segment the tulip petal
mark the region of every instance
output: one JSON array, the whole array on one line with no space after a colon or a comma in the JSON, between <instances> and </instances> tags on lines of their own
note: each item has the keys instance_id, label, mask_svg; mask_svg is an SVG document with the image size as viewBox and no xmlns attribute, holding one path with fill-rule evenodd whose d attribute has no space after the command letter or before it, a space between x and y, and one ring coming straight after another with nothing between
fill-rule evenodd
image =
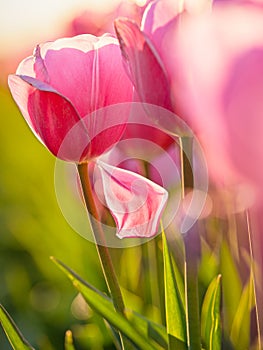
<instances>
[{"instance_id":1,"label":"tulip petal","mask_svg":"<svg viewBox=\"0 0 263 350\"><path fill-rule=\"evenodd\" d=\"M100 37L96 37L92 35L82 35L71 38L67 38L59 39L53 42L41 44L35 52L35 56L38 60L38 73L37 78L43 81L43 71L46 71L49 81L44 80L57 90L61 95L66 96L70 100L81 117L91 113L95 110L113 104L132 101L132 85L121 66L121 54L117 39L109 34Z\"/></svg>"},{"instance_id":2,"label":"tulip petal","mask_svg":"<svg viewBox=\"0 0 263 350\"><path fill-rule=\"evenodd\" d=\"M36 78L46 83L49 83L49 78L46 66L45 65L44 61L41 56L41 49L39 45L37 45L34 51L34 70L36 73Z\"/></svg>"},{"instance_id":3,"label":"tulip petal","mask_svg":"<svg viewBox=\"0 0 263 350\"><path fill-rule=\"evenodd\" d=\"M34 64L34 56L30 56L26 58L19 64L19 65L16 71L16 75L24 75L28 76L35 77Z\"/></svg>"},{"instance_id":4,"label":"tulip petal","mask_svg":"<svg viewBox=\"0 0 263 350\"><path fill-rule=\"evenodd\" d=\"M169 81L161 60L157 52L145 34L140 29L136 23L124 18L115 19L115 28L120 44L125 64L129 73L130 77L141 100L144 102L155 104L171 110L171 104L169 88Z\"/></svg>"},{"instance_id":5,"label":"tulip petal","mask_svg":"<svg viewBox=\"0 0 263 350\"><path fill-rule=\"evenodd\" d=\"M47 146L47 147L53 154L57 156L61 145L65 137L75 124L80 121L80 117L70 102L50 86L34 78L25 76L10 75L8 80L10 89L14 99L30 127L38 139ZM72 151L69 141L59 156L65 160L76 161L75 157L77 152L81 152L75 143ZM79 132L79 139L83 140L83 136L87 137L83 127L82 132ZM81 145L81 140L79 140L79 144Z\"/></svg>"},{"instance_id":6,"label":"tulip petal","mask_svg":"<svg viewBox=\"0 0 263 350\"><path fill-rule=\"evenodd\" d=\"M161 215L165 207L168 198L168 194L166 190L160 186L141 176L132 172L109 165L101 161L97 161L97 165L101 172L104 194L106 203L116 223L117 229L117 235L119 238L138 237L153 237L157 232Z\"/></svg>"}]
</instances>

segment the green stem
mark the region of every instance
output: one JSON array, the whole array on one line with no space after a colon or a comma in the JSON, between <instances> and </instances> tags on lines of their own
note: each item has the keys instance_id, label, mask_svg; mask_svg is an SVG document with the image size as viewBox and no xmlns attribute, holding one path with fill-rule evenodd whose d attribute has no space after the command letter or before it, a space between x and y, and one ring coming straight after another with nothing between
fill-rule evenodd
<instances>
[{"instance_id":1,"label":"green stem","mask_svg":"<svg viewBox=\"0 0 263 350\"><path fill-rule=\"evenodd\" d=\"M165 305L163 301L164 299L164 286L159 282L163 280L163 266L162 255L159 251L158 242L160 237L157 236L153 239L144 245L147 250L145 256L147 257L148 261L147 271L149 272L149 287L151 294L152 304L158 307L160 311L160 319L164 325L165 319ZM143 164L144 174L142 175L151 180L150 175L149 163L144 161Z\"/></svg>"},{"instance_id":2,"label":"green stem","mask_svg":"<svg viewBox=\"0 0 263 350\"><path fill-rule=\"evenodd\" d=\"M200 249L200 239L195 225L184 235L185 259L185 286L187 323L187 330L188 348L191 350L201 350L201 341L199 303L198 280L198 268ZM189 137L182 137L180 140L181 168L182 188L182 198L184 198L186 190L193 188L192 158L193 139Z\"/></svg>"},{"instance_id":3,"label":"green stem","mask_svg":"<svg viewBox=\"0 0 263 350\"><path fill-rule=\"evenodd\" d=\"M248 233L249 244L250 260L250 272L252 275L252 283L254 298L255 305L256 323L257 330L258 336L258 350L262 349L261 336L260 318L259 316L258 297L259 291L257 291L256 284L256 283L255 260L254 255L252 243L252 236L250 220L249 213L250 212L246 211L246 217Z\"/></svg>"},{"instance_id":4,"label":"green stem","mask_svg":"<svg viewBox=\"0 0 263 350\"><path fill-rule=\"evenodd\" d=\"M112 297L116 310L122 314L124 314L124 304L119 284L117 278L109 251L108 247L106 246L106 242L103 229L100 220L94 200L90 181L88 171L88 164L84 163L78 165L78 170L85 202L90 219L91 224L95 240L98 253L100 260L106 283Z\"/></svg>"},{"instance_id":5,"label":"green stem","mask_svg":"<svg viewBox=\"0 0 263 350\"><path fill-rule=\"evenodd\" d=\"M83 195L90 220L91 225L96 245L97 250L101 265L104 276L107 286L112 298L116 311L125 316L125 308L120 288L116 274L110 254L109 250L106 244L105 236L94 200L88 170L88 163L78 164L78 172L82 187ZM122 345L122 349L130 349L130 344L127 339L120 334L120 338Z\"/></svg>"}]
</instances>

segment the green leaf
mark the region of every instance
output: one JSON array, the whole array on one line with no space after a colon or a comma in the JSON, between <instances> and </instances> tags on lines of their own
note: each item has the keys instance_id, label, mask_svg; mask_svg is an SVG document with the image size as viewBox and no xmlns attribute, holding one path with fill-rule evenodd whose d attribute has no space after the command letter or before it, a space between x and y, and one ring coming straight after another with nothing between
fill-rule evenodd
<instances>
[{"instance_id":1,"label":"green leaf","mask_svg":"<svg viewBox=\"0 0 263 350\"><path fill-rule=\"evenodd\" d=\"M136 327L140 329L142 333L146 336L145 337L153 339L158 344L165 349L169 348L168 347L168 339L165 327L152 321L145 317L139 314L134 311L127 311L127 317Z\"/></svg>"},{"instance_id":2,"label":"green leaf","mask_svg":"<svg viewBox=\"0 0 263 350\"><path fill-rule=\"evenodd\" d=\"M224 326L228 334L230 334L232 326L233 321L235 317L241 296L242 292L242 285L238 271L234 260L232 256L229 248L226 242L222 242L221 249L221 256L220 261L221 269L220 269L222 276L222 287L223 299L224 311L223 309L224 317Z\"/></svg>"},{"instance_id":3,"label":"green leaf","mask_svg":"<svg viewBox=\"0 0 263 350\"><path fill-rule=\"evenodd\" d=\"M73 342L73 338L72 333L69 329L67 332L66 330L65 339L65 350L75 350L75 348Z\"/></svg>"},{"instance_id":4,"label":"green leaf","mask_svg":"<svg viewBox=\"0 0 263 350\"><path fill-rule=\"evenodd\" d=\"M202 307L201 316L201 331L203 340L206 345L206 349L211 350L221 350L221 333L220 310L220 296L221 292L220 289L221 275L219 275L213 279L209 286L205 295Z\"/></svg>"},{"instance_id":5,"label":"green leaf","mask_svg":"<svg viewBox=\"0 0 263 350\"><path fill-rule=\"evenodd\" d=\"M172 260L170 255L166 238L164 231L162 237L163 241L163 249L164 271L165 298L166 316L167 331L169 338L169 349L178 349L178 350L186 348L186 332L185 313L184 306L183 302L181 298L181 294L177 283L177 279L182 278L179 275L179 270L176 270L176 276L173 267Z\"/></svg>"},{"instance_id":6,"label":"green leaf","mask_svg":"<svg viewBox=\"0 0 263 350\"><path fill-rule=\"evenodd\" d=\"M250 340L250 320L251 310L254 305L253 304L254 295L253 290L253 280L251 276L244 289L240 299L239 303L233 322L231 331L230 338L233 344L236 349L242 348L247 349L249 348Z\"/></svg>"},{"instance_id":7,"label":"green leaf","mask_svg":"<svg viewBox=\"0 0 263 350\"><path fill-rule=\"evenodd\" d=\"M136 346L143 350L158 350L157 346L148 339L130 322L124 317L120 314L115 311L113 304L110 298L106 296L94 287L89 284L80 278L77 274L64 264L60 261L54 258L51 258L54 263L64 272L71 281L74 286L83 296L87 302L91 307L114 327L120 331L124 335Z\"/></svg>"},{"instance_id":8,"label":"green leaf","mask_svg":"<svg viewBox=\"0 0 263 350\"><path fill-rule=\"evenodd\" d=\"M0 322L6 334L8 339L14 350L34 350L34 349L25 339L15 324L11 317L1 304L0 307Z\"/></svg>"}]
</instances>

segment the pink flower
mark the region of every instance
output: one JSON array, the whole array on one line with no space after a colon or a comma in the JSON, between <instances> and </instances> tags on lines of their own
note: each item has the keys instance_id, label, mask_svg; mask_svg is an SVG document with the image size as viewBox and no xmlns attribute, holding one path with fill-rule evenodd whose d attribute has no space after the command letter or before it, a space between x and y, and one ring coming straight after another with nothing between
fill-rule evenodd
<instances>
[{"instance_id":1,"label":"pink flower","mask_svg":"<svg viewBox=\"0 0 263 350\"><path fill-rule=\"evenodd\" d=\"M156 104L171 110L171 102L169 94L169 79L166 71L158 53L157 52L149 39L140 30L137 24L127 19L120 18L115 21L115 26L117 34L123 54L124 61L126 65L129 75L135 87L137 93L141 101L148 103Z\"/></svg>"},{"instance_id":2,"label":"pink flower","mask_svg":"<svg viewBox=\"0 0 263 350\"><path fill-rule=\"evenodd\" d=\"M263 85L261 77L263 73L263 14L262 7L246 3L218 3L211 14L195 18L188 19L181 28L180 35L178 39L178 55L181 69L184 97L180 102L184 107L204 146L211 172L219 182L227 184L245 182L256 186L258 195L262 195L263 168L262 164L263 160L262 142L263 124L262 114L263 110Z\"/></svg>"},{"instance_id":3,"label":"pink flower","mask_svg":"<svg viewBox=\"0 0 263 350\"><path fill-rule=\"evenodd\" d=\"M20 64L15 75L9 76L9 85L12 95L26 120L34 133L53 154L65 160L77 162L91 159L103 153L118 140L123 132L127 116L123 115L118 126L111 127L109 122L101 112L96 119L96 111L107 106L119 103L132 101L132 86L122 68L121 58L117 41L114 37L107 35L100 37L89 35L82 35L71 38L67 38L45 43L36 47L34 55L27 58ZM59 152L62 143L68 133L75 125L78 130L71 133L67 146ZM95 133L101 129L105 137L98 140ZM88 147L80 154L79 147L83 147L84 139ZM96 121L96 130L94 130L94 117ZM93 140L88 144L87 139Z\"/></svg>"},{"instance_id":4,"label":"pink flower","mask_svg":"<svg viewBox=\"0 0 263 350\"><path fill-rule=\"evenodd\" d=\"M124 18L120 18L115 21L115 26L122 50L124 59L138 95L143 102L152 103L166 108L173 111L182 116L177 102L180 96L180 67L177 66L177 52L174 46L174 38L178 31L180 26L180 22L186 13L194 15L200 12L206 11L209 2L205 0L199 0L194 2L186 0L185 1L173 0L157 0L150 3L146 9L143 16L141 29L136 23ZM176 74L178 82L175 86L171 79Z\"/></svg>"},{"instance_id":5,"label":"pink flower","mask_svg":"<svg viewBox=\"0 0 263 350\"><path fill-rule=\"evenodd\" d=\"M135 2L137 1L121 0L115 1L107 0L109 1L102 6L95 6L91 3L87 3L86 10L82 12L75 17L71 21L68 25L65 32L66 36L74 36L87 33L92 34L97 36L102 35L105 33L110 33L115 34L113 25L114 19L120 16L126 17L132 19L140 25L144 9L145 9L146 5L141 6Z\"/></svg>"},{"instance_id":6,"label":"pink flower","mask_svg":"<svg viewBox=\"0 0 263 350\"><path fill-rule=\"evenodd\" d=\"M91 35L81 35L73 38L60 39L37 46L33 55L25 59L18 68L16 74L9 76L9 86L12 94L26 121L36 136L54 155L63 160L79 163L94 161L101 172L105 200L116 222L118 237L151 237L157 233L159 221L167 200L167 191L154 183L134 173L117 168L95 160L118 142L124 132L130 112L133 88L122 67L121 56L117 40L109 34L98 38Z\"/></svg>"}]
</instances>

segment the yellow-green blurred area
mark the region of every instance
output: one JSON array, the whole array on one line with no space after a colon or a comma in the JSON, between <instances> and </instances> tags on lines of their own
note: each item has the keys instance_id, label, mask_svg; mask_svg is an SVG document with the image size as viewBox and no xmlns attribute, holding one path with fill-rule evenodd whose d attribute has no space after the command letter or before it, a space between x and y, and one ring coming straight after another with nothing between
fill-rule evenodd
<instances>
[{"instance_id":1,"label":"yellow-green blurred area","mask_svg":"<svg viewBox=\"0 0 263 350\"><path fill-rule=\"evenodd\" d=\"M77 302L75 291L65 277L49 259L52 255L60 259L77 271L83 277L100 289L105 290L104 284L94 245L81 237L70 228L63 217L57 204L54 188L54 168L55 158L35 139L15 105L7 89L2 87L0 91L1 120L0 139L0 159L1 163L0 182L0 267L0 301L12 316L20 328L33 345L41 349L62 349L64 332L70 327L79 338L79 342L87 343L90 349L101 349L103 342L106 349L110 340L106 334L103 322L90 312L81 315L81 302ZM11 349L0 330L0 349Z\"/></svg>"}]
</instances>

